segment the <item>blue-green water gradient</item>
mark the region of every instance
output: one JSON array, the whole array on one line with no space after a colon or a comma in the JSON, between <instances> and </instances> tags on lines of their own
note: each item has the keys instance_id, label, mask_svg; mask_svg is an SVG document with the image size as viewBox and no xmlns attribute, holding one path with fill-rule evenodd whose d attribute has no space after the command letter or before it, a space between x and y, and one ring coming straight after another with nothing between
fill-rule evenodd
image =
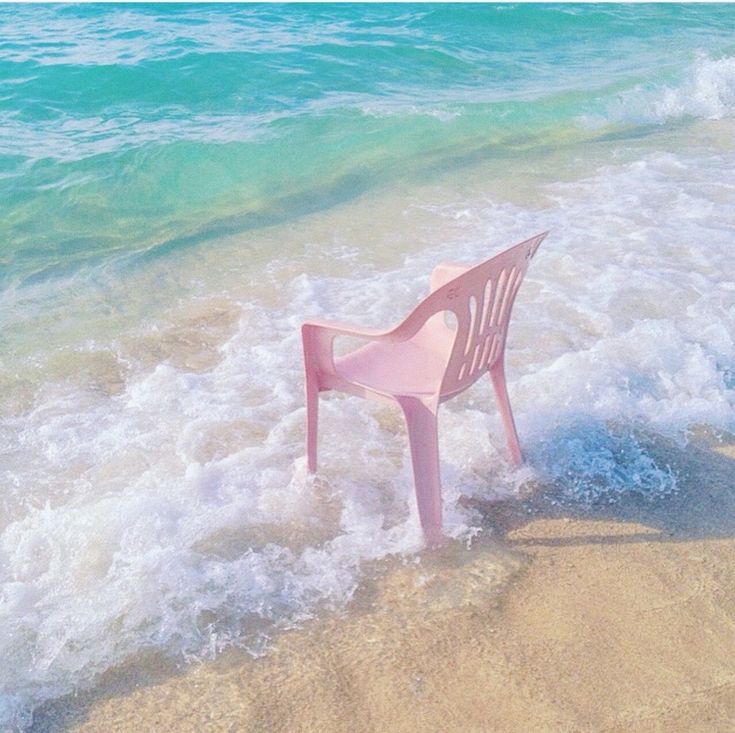
<instances>
[{"instance_id":1,"label":"blue-green water gradient","mask_svg":"<svg viewBox=\"0 0 735 733\"><path fill-rule=\"evenodd\" d=\"M482 159L497 160L500 170L515 156L615 133L632 134L661 123L661 119L609 113L630 89L677 82L682 71L703 48L716 56L735 51L735 8L728 6L645 5L106 5L0 6L0 288L19 287L121 256L123 269L145 252L168 254L180 248L202 245L213 236L282 222L345 200L382 185L425 178Z\"/></svg>"}]
</instances>

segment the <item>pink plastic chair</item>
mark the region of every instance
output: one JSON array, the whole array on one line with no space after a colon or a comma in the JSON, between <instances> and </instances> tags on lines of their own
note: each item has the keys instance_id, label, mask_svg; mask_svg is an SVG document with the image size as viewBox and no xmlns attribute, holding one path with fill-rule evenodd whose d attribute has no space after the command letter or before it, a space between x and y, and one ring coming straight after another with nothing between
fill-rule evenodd
<instances>
[{"instance_id":1,"label":"pink plastic chair","mask_svg":"<svg viewBox=\"0 0 735 733\"><path fill-rule=\"evenodd\" d=\"M398 403L405 415L410 445L419 515L427 544L434 545L441 543L442 507L437 426L438 405L459 394L486 373L490 375L506 432L509 450L515 464L520 465L522 457L507 391L504 370L504 350L511 309L530 260L548 232L543 232L475 266L446 262L437 266L431 275L430 293L399 325L387 331L368 329L332 322L305 322L302 328L305 368L307 420L307 451L309 472L315 472L317 465L317 429L319 392L336 390L370 399ZM369 343L344 356L334 359L333 342L336 335L362 338ZM456 326L447 325L446 311L455 314Z\"/></svg>"}]
</instances>

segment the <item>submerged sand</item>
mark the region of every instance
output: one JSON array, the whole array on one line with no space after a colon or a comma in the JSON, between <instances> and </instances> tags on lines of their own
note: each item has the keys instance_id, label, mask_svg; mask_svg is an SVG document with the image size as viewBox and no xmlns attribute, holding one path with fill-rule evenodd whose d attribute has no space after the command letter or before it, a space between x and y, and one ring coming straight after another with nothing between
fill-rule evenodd
<instances>
[{"instance_id":1,"label":"submerged sand","mask_svg":"<svg viewBox=\"0 0 735 733\"><path fill-rule=\"evenodd\" d=\"M419 559L376 569L346 613L327 615L303 628L281 634L265 657L255 659L240 651L180 672L141 673L130 670L91 694L53 705L38 716L33 730L110 731L394 732L509 731L735 731L735 447L709 438L682 449L670 448L668 458L679 474L679 492L655 503L629 496L604 507L574 506L543 487L530 499L485 507L488 529L470 548L456 543Z\"/></svg>"}]
</instances>

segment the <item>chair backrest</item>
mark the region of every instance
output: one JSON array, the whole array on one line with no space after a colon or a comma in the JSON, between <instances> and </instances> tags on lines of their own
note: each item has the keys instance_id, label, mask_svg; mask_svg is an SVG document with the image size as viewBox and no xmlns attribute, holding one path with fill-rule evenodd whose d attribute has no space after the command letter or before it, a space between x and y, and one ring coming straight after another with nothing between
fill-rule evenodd
<instances>
[{"instance_id":1,"label":"chair backrest","mask_svg":"<svg viewBox=\"0 0 735 733\"><path fill-rule=\"evenodd\" d=\"M441 394L456 393L468 387L490 368L503 353L512 306L531 259L547 233L543 233L510 248L488 260L475 266L437 290L434 294L444 298L449 310L455 313L457 320L456 335L441 387Z\"/></svg>"},{"instance_id":2,"label":"chair backrest","mask_svg":"<svg viewBox=\"0 0 735 733\"><path fill-rule=\"evenodd\" d=\"M446 396L463 391L489 370L503 353L512 306L531 259L548 232L544 232L514 246L484 262L471 267L430 294L405 321L418 319L431 329L430 322L442 317L446 310L455 314L456 328L450 353L439 394Z\"/></svg>"}]
</instances>

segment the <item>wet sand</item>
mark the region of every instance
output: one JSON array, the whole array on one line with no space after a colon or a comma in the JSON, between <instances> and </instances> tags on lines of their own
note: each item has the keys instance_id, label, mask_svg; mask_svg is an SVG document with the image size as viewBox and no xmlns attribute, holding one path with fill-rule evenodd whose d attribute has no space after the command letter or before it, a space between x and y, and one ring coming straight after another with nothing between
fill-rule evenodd
<instances>
[{"instance_id":1,"label":"wet sand","mask_svg":"<svg viewBox=\"0 0 735 733\"><path fill-rule=\"evenodd\" d=\"M376 568L345 614L328 614L300 629L281 634L265 657L256 660L239 651L178 672L164 669L143 673L133 667L91 693L50 706L37 717L33 730L118 731L378 732L524 731L706 732L735 730L735 444L713 439L696 440L686 448L658 447L679 474L679 492L653 503L630 497L604 507L580 507L560 500L550 488L539 487L532 498L484 507L488 529L469 549L456 543L412 561Z\"/></svg>"}]
</instances>

